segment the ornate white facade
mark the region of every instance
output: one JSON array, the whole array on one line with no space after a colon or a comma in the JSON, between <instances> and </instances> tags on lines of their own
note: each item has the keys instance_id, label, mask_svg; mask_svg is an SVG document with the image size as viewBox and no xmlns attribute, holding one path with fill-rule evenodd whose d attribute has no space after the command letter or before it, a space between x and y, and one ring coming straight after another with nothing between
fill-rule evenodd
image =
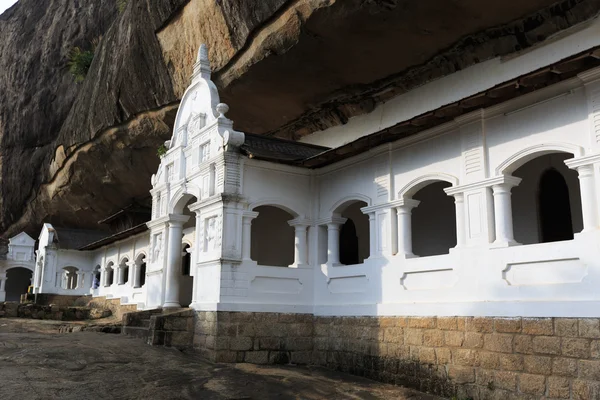
<instances>
[{"instance_id":1,"label":"ornate white facade","mask_svg":"<svg viewBox=\"0 0 600 400\"><path fill-rule=\"evenodd\" d=\"M152 179L153 210L148 232L92 252L69 252L69 261L55 262L49 280L69 264L88 274L101 269L101 286L91 293L118 297L146 308L189 306L197 310L294 312L335 315L600 316L600 234L599 225L600 183L600 129L598 122L600 95L600 69L591 69L552 85L487 108L464 114L423 132L369 149L361 154L318 168L287 165L254 157L246 135L235 130L211 78L206 49L201 46L190 86L183 96L168 149ZM304 137L302 143L334 148L391 126L600 45L597 22L566 36L507 60L491 60L427 84L379 106L372 113L351 119L348 124ZM38 257L60 259L42 232ZM93 281L80 277L81 293L89 293ZM143 288L139 286L142 257L147 266ZM45 292L47 280L35 286ZM110 271L118 277L107 283Z\"/></svg>"}]
</instances>

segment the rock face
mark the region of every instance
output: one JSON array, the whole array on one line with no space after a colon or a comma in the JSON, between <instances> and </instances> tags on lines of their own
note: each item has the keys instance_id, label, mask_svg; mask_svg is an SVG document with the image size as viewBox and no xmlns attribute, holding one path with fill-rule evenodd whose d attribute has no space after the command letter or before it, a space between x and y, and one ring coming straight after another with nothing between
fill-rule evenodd
<instances>
[{"instance_id":1,"label":"rock face","mask_svg":"<svg viewBox=\"0 0 600 400\"><path fill-rule=\"evenodd\" d=\"M96 221L135 199L147 196L152 174L159 163L155 149L169 137L177 106L190 77L198 44L206 42L223 101L231 106L230 116L239 130L293 139L347 121L349 117L371 111L377 104L414 87L486 59L527 48L570 26L594 17L600 9L600 0L528 0L496 2L431 0L416 2L405 0L269 0L254 2L235 0L129 0L122 14L117 11L116 0L22 0L0 16L0 213L0 231L5 238L23 229L36 236L41 222L49 221L59 225L96 227ZM86 80L77 85L67 70L67 55L74 46L89 48L92 39L102 37Z\"/></svg>"}]
</instances>

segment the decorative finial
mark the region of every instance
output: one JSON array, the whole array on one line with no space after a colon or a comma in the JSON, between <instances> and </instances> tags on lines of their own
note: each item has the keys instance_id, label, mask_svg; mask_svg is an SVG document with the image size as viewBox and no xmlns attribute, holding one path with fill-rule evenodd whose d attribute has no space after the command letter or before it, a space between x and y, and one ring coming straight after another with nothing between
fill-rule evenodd
<instances>
[{"instance_id":1,"label":"decorative finial","mask_svg":"<svg viewBox=\"0 0 600 400\"><path fill-rule=\"evenodd\" d=\"M229 107L227 104L223 103L219 103L216 107L216 110L219 114L218 118L224 118L226 113L229 111Z\"/></svg>"},{"instance_id":2,"label":"decorative finial","mask_svg":"<svg viewBox=\"0 0 600 400\"><path fill-rule=\"evenodd\" d=\"M201 44L199 48L196 62L193 69L192 82L199 78L210 80L211 72L207 46L205 44Z\"/></svg>"},{"instance_id":3,"label":"decorative finial","mask_svg":"<svg viewBox=\"0 0 600 400\"><path fill-rule=\"evenodd\" d=\"M204 43L200 45L197 57L197 62L208 62L208 50L206 44L205 45Z\"/></svg>"}]
</instances>

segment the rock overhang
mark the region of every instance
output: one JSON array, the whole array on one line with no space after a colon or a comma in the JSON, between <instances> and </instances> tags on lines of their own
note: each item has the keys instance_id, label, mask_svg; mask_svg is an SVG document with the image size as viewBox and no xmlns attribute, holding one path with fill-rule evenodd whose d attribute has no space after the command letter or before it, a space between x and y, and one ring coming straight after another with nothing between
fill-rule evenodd
<instances>
[{"instance_id":1,"label":"rock overhang","mask_svg":"<svg viewBox=\"0 0 600 400\"><path fill-rule=\"evenodd\" d=\"M489 59L514 53L540 43L565 29L594 17L600 9L600 2L595 0L567 1L532 0L497 2L465 1L459 2L431 1L415 2L396 0L317 1L312 14L301 14L304 18L299 29L264 24L259 30L277 29L283 37L266 49L252 45L252 37L231 61L215 72L215 80L220 88L222 99L231 106L230 116L239 130L292 140L297 140L311 133L346 123L349 118L372 111L377 105L423 84ZM243 75L237 76L240 60L246 60ZM287 8L301 7L303 1L287 2Z\"/></svg>"}]
</instances>

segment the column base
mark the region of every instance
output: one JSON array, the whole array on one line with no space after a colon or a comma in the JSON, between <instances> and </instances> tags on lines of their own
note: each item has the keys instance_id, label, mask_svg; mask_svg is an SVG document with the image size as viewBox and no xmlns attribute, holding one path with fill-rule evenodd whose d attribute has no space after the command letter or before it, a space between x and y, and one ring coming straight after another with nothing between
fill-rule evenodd
<instances>
[{"instance_id":1,"label":"column base","mask_svg":"<svg viewBox=\"0 0 600 400\"><path fill-rule=\"evenodd\" d=\"M404 259L418 258L420 257L412 253L397 253L393 256L396 257Z\"/></svg>"},{"instance_id":2,"label":"column base","mask_svg":"<svg viewBox=\"0 0 600 400\"><path fill-rule=\"evenodd\" d=\"M513 240L496 240L490 245L490 249L499 248L503 248L522 245L521 244Z\"/></svg>"},{"instance_id":3,"label":"column base","mask_svg":"<svg viewBox=\"0 0 600 400\"><path fill-rule=\"evenodd\" d=\"M164 303L162 307L163 309L168 308L182 308L180 304L177 302L166 302L168 303Z\"/></svg>"}]
</instances>

